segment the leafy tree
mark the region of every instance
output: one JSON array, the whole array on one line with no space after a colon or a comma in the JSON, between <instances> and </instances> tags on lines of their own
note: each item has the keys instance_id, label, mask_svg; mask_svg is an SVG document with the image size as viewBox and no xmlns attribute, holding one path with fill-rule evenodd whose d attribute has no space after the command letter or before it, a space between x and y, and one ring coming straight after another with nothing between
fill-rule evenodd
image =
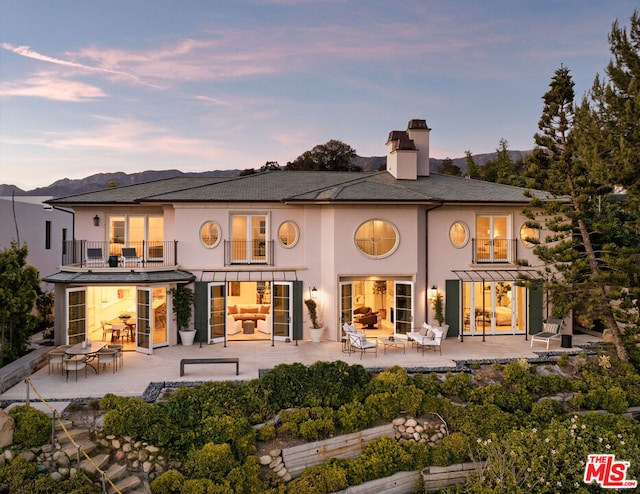
<instances>
[{"instance_id":1,"label":"leafy tree","mask_svg":"<svg viewBox=\"0 0 640 494\"><path fill-rule=\"evenodd\" d=\"M305 152L292 162L288 162L286 166L286 170L338 171L347 171L351 172L358 171L362 171L362 168L352 163L357 154L354 148L338 140L331 140L324 144L315 146L312 150Z\"/></svg>"},{"instance_id":2,"label":"leafy tree","mask_svg":"<svg viewBox=\"0 0 640 494\"><path fill-rule=\"evenodd\" d=\"M447 157L443 161L438 168L438 172L447 175L460 176L462 175L460 167L454 164L451 158Z\"/></svg>"},{"instance_id":3,"label":"leafy tree","mask_svg":"<svg viewBox=\"0 0 640 494\"><path fill-rule=\"evenodd\" d=\"M245 169L239 172L238 176L244 176L251 175L256 173L256 170L253 168L247 168L249 169Z\"/></svg>"},{"instance_id":4,"label":"leafy tree","mask_svg":"<svg viewBox=\"0 0 640 494\"><path fill-rule=\"evenodd\" d=\"M278 171L281 169L279 163L276 161L267 161L260 169L260 171L269 171L273 170Z\"/></svg>"},{"instance_id":5,"label":"leafy tree","mask_svg":"<svg viewBox=\"0 0 640 494\"><path fill-rule=\"evenodd\" d=\"M17 242L12 242L11 247L0 252L0 367L26 354L30 336L37 324L37 318L31 314L36 302L40 282L37 270L32 266L26 264L28 249L26 245L19 246Z\"/></svg>"}]
</instances>

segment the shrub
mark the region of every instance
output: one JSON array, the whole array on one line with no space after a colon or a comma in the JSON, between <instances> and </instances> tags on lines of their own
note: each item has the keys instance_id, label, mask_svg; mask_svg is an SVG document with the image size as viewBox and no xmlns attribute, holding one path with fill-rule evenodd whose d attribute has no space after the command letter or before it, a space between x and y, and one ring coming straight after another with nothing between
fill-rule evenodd
<instances>
[{"instance_id":1,"label":"shrub","mask_svg":"<svg viewBox=\"0 0 640 494\"><path fill-rule=\"evenodd\" d=\"M540 424L544 424L548 423L552 420L561 417L563 412L561 403L556 400L550 398L546 398L537 403L533 403L530 416L531 420Z\"/></svg>"},{"instance_id":2,"label":"shrub","mask_svg":"<svg viewBox=\"0 0 640 494\"><path fill-rule=\"evenodd\" d=\"M321 418L319 419L314 419L303 422L299 426L299 435L304 439L308 441L316 441L323 438L327 438L335 432L334 422L329 418Z\"/></svg>"},{"instance_id":3,"label":"shrub","mask_svg":"<svg viewBox=\"0 0 640 494\"><path fill-rule=\"evenodd\" d=\"M234 491L229 486L217 484L208 479L200 478L198 479L189 479L184 481L182 488L181 494L234 494Z\"/></svg>"},{"instance_id":4,"label":"shrub","mask_svg":"<svg viewBox=\"0 0 640 494\"><path fill-rule=\"evenodd\" d=\"M467 401L472 388L471 387L471 376L468 374L463 372L455 374L451 373L447 373L445 381L440 384L440 392L445 396L451 398L457 398L463 401Z\"/></svg>"},{"instance_id":5,"label":"shrub","mask_svg":"<svg viewBox=\"0 0 640 494\"><path fill-rule=\"evenodd\" d=\"M341 406L336 412L336 420L338 428L341 433L347 433L361 430L371 425L370 415L368 411L362 403L358 401L352 401Z\"/></svg>"},{"instance_id":6,"label":"shrub","mask_svg":"<svg viewBox=\"0 0 640 494\"><path fill-rule=\"evenodd\" d=\"M190 452L187 459L184 464L184 471L187 476L193 478L203 478L208 479L214 482L222 482L231 469L240 465L233 454L229 444L221 444L207 443L201 449Z\"/></svg>"},{"instance_id":7,"label":"shrub","mask_svg":"<svg viewBox=\"0 0 640 494\"><path fill-rule=\"evenodd\" d=\"M276 429L274 425L270 424L266 424L260 428L257 432L257 440L262 441L268 441L274 439L276 436Z\"/></svg>"},{"instance_id":8,"label":"shrub","mask_svg":"<svg viewBox=\"0 0 640 494\"><path fill-rule=\"evenodd\" d=\"M247 456L255 453L256 436L256 432L246 418L237 418L226 415L215 415L203 419L202 426L198 429L198 433L192 445L197 447L206 443L228 443L237 459L243 461Z\"/></svg>"},{"instance_id":9,"label":"shrub","mask_svg":"<svg viewBox=\"0 0 640 494\"><path fill-rule=\"evenodd\" d=\"M295 493L303 493L326 494L345 489L350 485L347 479L347 473L339 461L330 461L325 464L308 468L297 478L290 482L287 487L288 492Z\"/></svg>"},{"instance_id":10,"label":"shrub","mask_svg":"<svg viewBox=\"0 0 640 494\"><path fill-rule=\"evenodd\" d=\"M607 390L606 395L605 401L606 405L606 410L611 413L621 413L626 412L629 407L629 403L626 397L626 393L623 389L618 386L613 386Z\"/></svg>"},{"instance_id":11,"label":"shrub","mask_svg":"<svg viewBox=\"0 0 640 494\"><path fill-rule=\"evenodd\" d=\"M15 420L15 428L13 438L13 445L15 449L22 450L26 450L35 447L39 447L51 441L51 419L43 412L27 405L21 405L13 407L8 414Z\"/></svg>"},{"instance_id":12,"label":"shrub","mask_svg":"<svg viewBox=\"0 0 640 494\"><path fill-rule=\"evenodd\" d=\"M380 418L387 420L391 420L398 415L400 411L400 407L393 393L387 392L369 395L365 400L364 406L370 413L372 422L376 421Z\"/></svg>"},{"instance_id":13,"label":"shrub","mask_svg":"<svg viewBox=\"0 0 640 494\"><path fill-rule=\"evenodd\" d=\"M160 475L150 483L150 489L153 494L180 494L182 491L182 485L185 479L183 474L176 470L168 470Z\"/></svg>"}]
</instances>

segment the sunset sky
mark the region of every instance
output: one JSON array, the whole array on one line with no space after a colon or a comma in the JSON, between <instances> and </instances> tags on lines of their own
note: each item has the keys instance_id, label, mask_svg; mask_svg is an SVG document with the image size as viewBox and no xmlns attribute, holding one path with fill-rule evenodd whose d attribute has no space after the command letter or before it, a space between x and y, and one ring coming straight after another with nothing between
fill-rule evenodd
<instances>
[{"instance_id":1,"label":"sunset sky","mask_svg":"<svg viewBox=\"0 0 640 494\"><path fill-rule=\"evenodd\" d=\"M431 128L431 157L461 157L467 149L475 154L493 152L504 137L512 150L531 149L542 107L542 98L555 71L562 63L572 71L578 101L590 87L597 72L603 74L610 57L607 37L616 18L626 27L638 2L623 0L465 0L435 1L241 0L227 1L201 0L0 0L0 183L16 185L25 190L48 185L61 178L79 178L102 172L178 169L185 171L258 168L270 160L285 164L316 145L335 138L352 146L360 156L383 156L389 130L404 130L410 118L425 119Z\"/></svg>"}]
</instances>

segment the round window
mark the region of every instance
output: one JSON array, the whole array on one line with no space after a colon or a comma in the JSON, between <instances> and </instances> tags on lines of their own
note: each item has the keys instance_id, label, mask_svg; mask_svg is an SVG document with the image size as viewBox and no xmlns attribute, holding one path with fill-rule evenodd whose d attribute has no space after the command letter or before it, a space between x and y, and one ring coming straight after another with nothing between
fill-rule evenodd
<instances>
[{"instance_id":1,"label":"round window","mask_svg":"<svg viewBox=\"0 0 640 494\"><path fill-rule=\"evenodd\" d=\"M527 247L532 247L538 243L540 231L536 228L532 228L526 224L523 224L520 230L520 238L523 244Z\"/></svg>"},{"instance_id":2,"label":"round window","mask_svg":"<svg viewBox=\"0 0 640 494\"><path fill-rule=\"evenodd\" d=\"M221 238L219 225L213 221L207 221L201 226L200 233L200 237L203 244L208 248L212 248L218 245Z\"/></svg>"},{"instance_id":3,"label":"round window","mask_svg":"<svg viewBox=\"0 0 640 494\"><path fill-rule=\"evenodd\" d=\"M399 242L399 235L394 225L384 220L370 220L360 225L357 229L355 235L355 243L357 248L364 254L371 257L378 258L386 257L395 251Z\"/></svg>"},{"instance_id":4,"label":"round window","mask_svg":"<svg viewBox=\"0 0 640 494\"><path fill-rule=\"evenodd\" d=\"M299 237L299 231L297 226L294 222L290 221L286 221L281 224L278 230L278 237L281 245L287 248L290 248L296 245Z\"/></svg>"},{"instance_id":5,"label":"round window","mask_svg":"<svg viewBox=\"0 0 640 494\"><path fill-rule=\"evenodd\" d=\"M462 222L456 222L451 225L449 232L449 236L450 240L454 247L461 248L465 246L468 241L469 236L468 232L468 228L466 224Z\"/></svg>"}]
</instances>

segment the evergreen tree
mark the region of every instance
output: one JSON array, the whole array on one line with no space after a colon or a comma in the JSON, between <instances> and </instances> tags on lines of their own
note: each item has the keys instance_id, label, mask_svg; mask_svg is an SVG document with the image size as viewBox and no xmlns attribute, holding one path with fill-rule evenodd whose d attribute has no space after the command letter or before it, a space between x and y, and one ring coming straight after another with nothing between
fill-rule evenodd
<instances>
[{"instance_id":1,"label":"evergreen tree","mask_svg":"<svg viewBox=\"0 0 640 494\"><path fill-rule=\"evenodd\" d=\"M619 358L629 360L619 323L626 322L623 312L619 310L627 295L626 288L630 284L633 271L628 264L626 241L616 237L615 232L605 224L620 226L628 218L618 202L612 200L610 189L593 166L593 145L600 137L595 133L594 116L586 102L576 110L574 103L573 82L568 69L562 65L555 73L551 81L549 90L545 93L543 114L538 125L540 132L535 134L536 149L529 160L528 174L532 179L534 187L551 192L561 199L544 203L538 200L532 200L531 207L524 211L532 221L531 226L540 228L542 223L550 233L534 250L545 265L546 287L554 307L554 315L564 317L573 309L581 325L591 328L598 320L610 331Z\"/></svg>"},{"instance_id":2,"label":"evergreen tree","mask_svg":"<svg viewBox=\"0 0 640 494\"><path fill-rule=\"evenodd\" d=\"M454 164L452 158L447 157L443 161L438 168L438 172L447 175L457 176L461 176L461 170L458 166Z\"/></svg>"},{"instance_id":3,"label":"evergreen tree","mask_svg":"<svg viewBox=\"0 0 640 494\"><path fill-rule=\"evenodd\" d=\"M480 169L473 157L473 156L470 150L465 150L466 164L466 175L472 178L481 178L481 174Z\"/></svg>"}]
</instances>

